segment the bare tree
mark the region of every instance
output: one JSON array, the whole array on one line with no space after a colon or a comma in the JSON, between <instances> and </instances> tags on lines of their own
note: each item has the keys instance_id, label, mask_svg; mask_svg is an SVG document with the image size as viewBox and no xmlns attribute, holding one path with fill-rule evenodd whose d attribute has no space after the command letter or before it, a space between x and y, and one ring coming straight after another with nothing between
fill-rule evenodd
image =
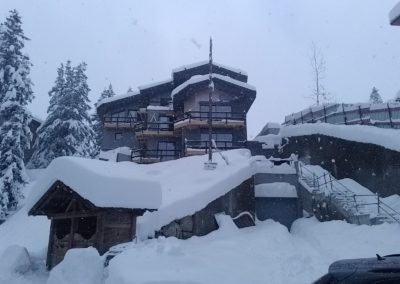
<instances>
[{"instance_id":1,"label":"bare tree","mask_svg":"<svg viewBox=\"0 0 400 284\"><path fill-rule=\"evenodd\" d=\"M326 71L326 63L324 59L323 54L314 42L312 42L311 47L311 51L310 62L312 70L313 83L313 87L311 89L311 95L306 97L315 101L317 106L323 101L327 101L331 99L331 96L327 93L323 84L323 80L325 79Z\"/></svg>"}]
</instances>

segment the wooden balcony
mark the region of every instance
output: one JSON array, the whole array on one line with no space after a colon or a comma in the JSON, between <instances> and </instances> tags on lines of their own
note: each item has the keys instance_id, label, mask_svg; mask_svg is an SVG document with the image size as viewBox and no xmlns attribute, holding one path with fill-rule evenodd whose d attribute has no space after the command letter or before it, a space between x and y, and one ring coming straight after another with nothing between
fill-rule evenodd
<instances>
[{"instance_id":1,"label":"wooden balcony","mask_svg":"<svg viewBox=\"0 0 400 284\"><path fill-rule=\"evenodd\" d=\"M246 127L246 113L219 112L212 112L212 123L213 127L223 128L227 128ZM175 120L174 127L176 129L178 129L186 127L190 127L194 128L199 127L208 127L208 118L209 112L191 111L185 113L180 117Z\"/></svg>"},{"instance_id":2,"label":"wooden balcony","mask_svg":"<svg viewBox=\"0 0 400 284\"><path fill-rule=\"evenodd\" d=\"M137 139L141 140L145 139L149 137L170 137L174 136L174 126L173 122L139 122L141 123L137 123L135 128L134 128Z\"/></svg>"},{"instance_id":3,"label":"wooden balcony","mask_svg":"<svg viewBox=\"0 0 400 284\"><path fill-rule=\"evenodd\" d=\"M208 141L198 140L186 140L185 143L185 156L202 155L207 154L208 152L209 146L209 142ZM231 142L233 141L215 141L218 150L229 150L243 148L245 147L245 141Z\"/></svg>"},{"instance_id":4,"label":"wooden balcony","mask_svg":"<svg viewBox=\"0 0 400 284\"><path fill-rule=\"evenodd\" d=\"M131 153L131 161L134 162L142 164L147 164L166 161L170 160L174 160L180 158L181 154L181 151L177 150L161 150L157 149L153 150L138 149L134 149Z\"/></svg>"},{"instance_id":5,"label":"wooden balcony","mask_svg":"<svg viewBox=\"0 0 400 284\"><path fill-rule=\"evenodd\" d=\"M138 122L136 118L132 117L112 117L108 116L110 117L104 117L103 124L103 125L105 128L116 129L134 129L136 126Z\"/></svg>"}]
</instances>

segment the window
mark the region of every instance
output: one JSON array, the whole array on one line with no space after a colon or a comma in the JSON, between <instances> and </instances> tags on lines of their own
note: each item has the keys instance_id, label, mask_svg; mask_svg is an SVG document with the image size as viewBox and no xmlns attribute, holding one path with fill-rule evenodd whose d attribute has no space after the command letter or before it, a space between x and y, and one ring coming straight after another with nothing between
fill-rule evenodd
<instances>
[{"instance_id":1,"label":"window","mask_svg":"<svg viewBox=\"0 0 400 284\"><path fill-rule=\"evenodd\" d=\"M115 140L121 140L123 136L122 137L122 133L115 133Z\"/></svg>"},{"instance_id":2,"label":"window","mask_svg":"<svg viewBox=\"0 0 400 284\"><path fill-rule=\"evenodd\" d=\"M230 148L232 147L233 135L230 133L213 133L212 135L212 139L214 139L218 148L227 149L225 148ZM208 147L208 142L209 134L207 133L202 133L201 136L201 146L204 147Z\"/></svg>"},{"instance_id":3,"label":"window","mask_svg":"<svg viewBox=\"0 0 400 284\"><path fill-rule=\"evenodd\" d=\"M112 120L111 118L112 122L122 122L121 118L125 117L125 111L121 111L121 112L112 113L111 116Z\"/></svg>"},{"instance_id":4,"label":"window","mask_svg":"<svg viewBox=\"0 0 400 284\"><path fill-rule=\"evenodd\" d=\"M128 110L128 117L131 118L136 119L137 117L137 111L135 110Z\"/></svg>"},{"instance_id":5,"label":"window","mask_svg":"<svg viewBox=\"0 0 400 284\"><path fill-rule=\"evenodd\" d=\"M88 240L89 239L96 233L97 221L97 217L93 216L94 217L84 217L78 218L76 219L77 225L77 233L81 235L84 239Z\"/></svg>"},{"instance_id":6,"label":"window","mask_svg":"<svg viewBox=\"0 0 400 284\"><path fill-rule=\"evenodd\" d=\"M71 223L72 225L71 219L54 219L53 222L53 227L55 232L55 236L60 240L70 233L71 229Z\"/></svg>"},{"instance_id":7,"label":"window","mask_svg":"<svg viewBox=\"0 0 400 284\"><path fill-rule=\"evenodd\" d=\"M158 149L159 155L162 161L169 160L173 160L175 157L175 143L173 142L169 142L161 141L159 142L158 143Z\"/></svg>"},{"instance_id":8,"label":"window","mask_svg":"<svg viewBox=\"0 0 400 284\"><path fill-rule=\"evenodd\" d=\"M221 118L219 119L230 118L231 116L231 106L229 105L218 105L214 104L212 107L213 118ZM200 106L201 118L207 118L208 116L209 107L208 104L203 104L203 102Z\"/></svg>"},{"instance_id":9,"label":"window","mask_svg":"<svg viewBox=\"0 0 400 284\"><path fill-rule=\"evenodd\" d=\"M164 130L168 130L169 128L169 124L170 120L169 117L164 116L160 116L159 119L159 128Z\"/></svg>"}]
</instances>

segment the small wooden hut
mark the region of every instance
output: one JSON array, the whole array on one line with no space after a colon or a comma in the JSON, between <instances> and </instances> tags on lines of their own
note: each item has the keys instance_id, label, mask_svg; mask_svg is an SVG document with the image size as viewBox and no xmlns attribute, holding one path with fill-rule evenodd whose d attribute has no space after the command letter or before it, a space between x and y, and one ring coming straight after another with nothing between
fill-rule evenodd
<instances>
[{"instance_id":1,"label":"small wooden hut","mask_svg":"<svg viewBox=\"0 0 400 284\"><path fill-rule=\"evenodd\" d=\"M109 248L115 245L133 240L136 233L136 220L137 216L141 216L147 210L156 210L157 206L151 204L156 204L160 201L155 199L155 202L143 202L144 206L139 206L140 204L140 190L136 189L137 193L132 195L135 190L135 183L132 181L132 188L125 188L122 184L120 188L110 188L105 195L101 185L98 185L98 194L95 196L96 190L92 190L90 195L84 187L76 185L75 189L60 180L56 180L47 190L40 189L43 193L36 198L28 213L33 216L44 215L48 217L51 221L47 257L47 267L50 269L62 261L67 251L72 248L79 248L94 247L102 254L109 250ZM92 188L100 181L91 177L89 184L86 180L87 187ZM110 198L116 195L115 199L121 200L121 203L117 203ZM133 208L128 208L127 204L130 198ZM143 188L146 192L141 195L145 195L152 189L148 188ZM156 186L153 191L157 194L159 189ZM85 179L85 175L76 178ZM49 176L55 171L50 171ZM106 162L102 162L106 166ZM118 187L118 183L114 186ZM153 208L145 208L149 206Z\"/></svg>"}]
</instances>

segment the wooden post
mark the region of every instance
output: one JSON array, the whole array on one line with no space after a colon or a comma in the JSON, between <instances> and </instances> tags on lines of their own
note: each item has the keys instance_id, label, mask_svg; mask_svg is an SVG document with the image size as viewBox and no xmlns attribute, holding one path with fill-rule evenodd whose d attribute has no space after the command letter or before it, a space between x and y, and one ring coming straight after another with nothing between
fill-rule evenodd
<instances>
[{"instance_id":1,"label":"wooden post","mask_svg":"<svg viewBox=\"0 0 400 284\"><path fill-rule=\"evenodd\" d=\"M326 108L324 104L323 108L324 114L324 122L327 123L327 118L326 115L327 117L326 112Z\"/></svg>"},{"instance_id":2,"label":"wooden post","mask_svg":"<svg viewBox=\"0 0 400 284\"><path fill-rule=\"evenodd\" d=\"M346 114L344 109L344 105L342 102L342 110L344 117L344 122L346 126L347 124L347 119Z\"/></svg>"},{"instance_id":3,"label":"wooden post","mask_svg":"<svg viewBox=\"0 0 400 284\"><path fill-rule=\"evenodd\" d=\"M360 120L360 124L363 124L362 115L361 108L360 104L358 107Z\"/></svg>"}]
</instances>

